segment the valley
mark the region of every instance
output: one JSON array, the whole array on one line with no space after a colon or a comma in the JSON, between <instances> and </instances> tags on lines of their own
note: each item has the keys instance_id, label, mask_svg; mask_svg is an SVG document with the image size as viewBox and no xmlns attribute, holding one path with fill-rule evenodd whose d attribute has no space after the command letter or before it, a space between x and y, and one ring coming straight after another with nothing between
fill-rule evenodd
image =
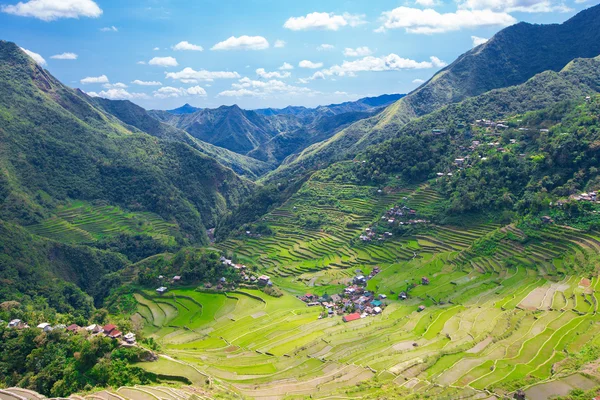
<instances>
[{"instance_id":1,"label":"valley","mask_svg":"<svg viewBox=\"0 0 600 400\"><path fill-rule=\"evenodd\" d=\"M352 399L593 400L600 392L600 5L590 6L561 24L512 23L447 64L436 57L422 63L401 58L412 69L441 68L429 80L415 79L417 87L406 94L385 94L313 107L291 106L241 108L237 103L212 107L143 108L135 102L150 101L149 93L122 95L128 84L109 82L107 77L90 78L106 91L74 89L56 79L32 53L9 41L0 40L0 400L39 400ZM366 62L373 72L392 72L392 54L382 64L364 48L345 49L343 54L369 54L327 69L304 59L297 67L312 70L311 77L287 83L295 67L286 63L273 72L258 68L256 81L232 71L161 70L164 78L211 88L217 79L234 79L233 86L205 103L239 92L261 104L269 90L312 96L326 95L307 88L318 80L354 79ZM203 87L175 88L158 81L135 80L130 85L157 87L151 101L207 96ZM147 62L154 67L174 68L178 61L159 57ZM202 47L182 42L166 51L205 51Z\"/></svg>"}]
</instances>

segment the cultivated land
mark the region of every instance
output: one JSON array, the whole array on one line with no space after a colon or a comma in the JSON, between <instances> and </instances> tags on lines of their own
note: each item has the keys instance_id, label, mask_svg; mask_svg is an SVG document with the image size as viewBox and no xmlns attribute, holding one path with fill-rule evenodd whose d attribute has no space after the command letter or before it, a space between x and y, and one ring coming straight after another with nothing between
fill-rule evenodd
<instances>
[{"instance_id":1,"label":"cultivated land","mask_svg":"<svg viewBox=\"0 0 600 400\"><path fill-rule=\"evenodd\" d=\"M135 296L139 304L134 320L143 320L145 333L159 340L166 355L156 364L140 364L145 368L170 375L185 375L192 383L211 379L251 398L265 399L342 396L350 399L395 390L396 396L425 392L437 398L495 398L542 381L555 379L573 372L560 363L599 339L598 295L600 280L578 273L577 266L595 257L600 249L600 232L584 232L552 224L542 228L535 239L526 237L517 226L478 221L459 226L427 224L409 235L396 235L383 241L364 243L357 239L366 226L377 223L388 208L401 202L425 217L434 213L440 199L433 182L417 187L383 189L310 181L291 200L262 219L274 232L267 237L250 233L217 245L220 250L237 255L242 263L262 269L284 293L279 299L257 290L242 289L224 294L200 292L194 288L173 290L160 297L152 291L139 291ZM332 295L341 292L359 269L368 274L375 265L383 270L368 281L367 289L387 296L384 313L344 324L340 316L319 319L322 307L309 307L296 297L307 292ZM414 283L407 301L397 300L398 294ZM492 250L480 251L482 239L494 245ZM430 278L430 285L420 285L422 275ZM308 213L319 216L320 222L314 225ZM427 306L424 312L416 312L419 305ZM546 393L544 387L531 393Z\"/></svg>"}]
</instances>

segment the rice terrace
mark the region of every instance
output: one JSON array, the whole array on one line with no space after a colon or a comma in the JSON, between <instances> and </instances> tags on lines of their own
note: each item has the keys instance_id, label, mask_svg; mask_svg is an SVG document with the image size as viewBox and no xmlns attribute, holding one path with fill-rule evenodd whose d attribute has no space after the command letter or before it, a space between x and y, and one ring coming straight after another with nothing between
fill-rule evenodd
<instances>
[{"instance_id":1,"label":"rice terrace","mask_svg":"<svg viewBox=\"0 0 600 400\"><path fill-rule=\"evenodd\" d=\"M599 278L589 279L579 266L595 261L600 249L600 234L555 225L541 226L534 238L516 226L472 220L462 226L426 224L415 234L388 238L374 242L358 240L366 226L376 226L389 208L401 203L424 219L436 211L435 182L415 187L383 190L377 188L324 183L313 177L298 194L263 218L273 234L262 236L246 232L238 238L214 245L219 251L270 277L281 297L268 296L260 290L239 288L234 291L180 287L158 296L153 290L139 290L134 294L138 304L133 320L144 325L144 333L157 339L165 354L157 363L141 364L144 368L173 375L181 374L197 384L211 379L243 395L259 399L296 398L358 398L389 393L392 397L423 393L439 398L503 398L522 388L534 398L545 398L532 383L580 378L584 386L596 386L592 379L572 374L583 362L581 352L597 340ZM350 285L356 275L367 274L377 267L381 271L367 280L365 290L383 298L384 311L345 323L341 313L328 316L323 305L309 306L299 299L309 294L328 299ZM309 204L326 218L323 229L308 229L300 225L298 217ZM566 384L551 394L566 394L573 388Z\"/></svg>"}]
</instances>

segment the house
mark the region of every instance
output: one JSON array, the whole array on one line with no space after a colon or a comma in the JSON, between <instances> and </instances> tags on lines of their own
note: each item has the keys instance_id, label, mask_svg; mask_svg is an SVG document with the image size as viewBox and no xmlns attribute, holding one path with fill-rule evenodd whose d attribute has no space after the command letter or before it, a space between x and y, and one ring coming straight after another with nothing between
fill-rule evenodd
<instances>
[{"instance_id":1,"label":"house","mask_svg":"<svg viewBox=\"0 0 600 400\"><path fill-rule=\"evenodd\" d=\"M46 332L52 331L52 326L48 323L40 323L37 327L38 329L42 329L45 333Z\"/></svg>"},{"instance_id":2,"label":"house","mask_svg":"<svg viewBox=\"0 0 600 400\"><path fill-rule=\"evenodd\" d=\"M108 338L109 337L112 339L117 339L121 337L122 336L122 332L119 331L115 329L116 330L114 330L108 334Z\"/></svg>"},{"instance_id":3,"label":"house","mask_svg":"<svg viewBox=\"0 0 600 400\"><path fill-rule=\"evenodd\" d=\"M75 333L77 332L82 328L76 324L72 324L65 329L69 332Z\"/></svg>"},{"instance_id":4,"label":"house","mask_svg":"<svg viewBox=\"0 0 600 400\"><path fill-rule=\"evenodd\" d=\"M425 310L425 306L424 305L420 305L418 308L418 312L421 312Z\"/></svg>"},{"instance_id":5,"label":"house","mask_svg":"<svg viewBox=\"0 0 600 400\"><path fill-rule=\"evenodd\" d=\"M162 287L157 288L156 291L157 293L162 295L163 294L168 291L167 287L162 286Z\"/></svg>"},{"instance_id":6,"label":"house","mask_svg":"<svg viewBox=\"0 0 600 400\"><path fill-rule=\"evenodd\" d=\"M382 311L383 310L379 307L374 307L373 309L373 313L376 314L380 314Z\"/></svg>"},{"instance_id":7,"label":"house","mask_svg":"<svg viewBox=\"0 0 600 400\"><path fill-rule=\"evenodd\" d=\"M258 283L262 285L266 285L270 282L270 278L269 277L265 275L261 275L258 279Z\"/></svg>"},{"instance_id":8,"label":"house","mask_svg":"<svg viewBox=\"0 0 600 400\"><path fill-rule=\"evenodd\" d=\"M374 307L380 307L382 304L383 303L379 300L375 300L371 302L371 305Z\"/></svg>"},{"instance_id":9,"label":"house","mask_svg":"<svg viewBox=\"0 0 600 400\"><path fill-rule=\"evenodd\" d=\"M377 297L381 300L383 300L387 299L387 296L385 294L381 294Z\"/></svg>"},{"instance_id":10,"label":"house","mask_svg":"<svg viewBox=\"0 0 600 400\"><path fill-rule=\"evenodd\" d=\"M129 332L124 336L124 340L128 343L130 344L134 344L136 341L136 337L134 333Z\"/></svg>"},{"instance_id":11,"label":"house","mask_svg":"<svg viewBox=\"0 0 600 400\"><path fill-rule=\"evenodd\" d=\"M551 223L553 223L554 222L552 218L548 216L542 216L541 219L542 222L546 224Z\"/></svg>"},{"instance_id":12,"label":"house","mask_svg":"<svg viewBox=\"0 0 600 400\"><path fill-rule=\"evenodd\" d=\"M343 317L343 321L345 322L349 322L357 320L361 318L361 317L360 313L352 313L354 314L350 314Z\"/></svg>"},{"instance_id":13,"label":"house","mask_svg":"<svg viewBox=\"0 0 600 400\"><path fill-rule=\"evenodd\" d=\"M430 283L429 279L426 277L422 277L422 280L421 281L422 285L429 285Z\"/></svg>"},{"instance_id":14,"label":"house","mask_svg":"<svg viewBox=\"0 0 600 400\"><path fill-rule=\"evenodd\" d=\"M103 328L100 325L94 324L85 328L86 330L87 331L93 334L97 334L103 332Z\"/></svg>"},{"instance_id":15,"label":"house","mask_svg":"<svg viewBox=\"0 0 600 400\"><path fill-rule=\"evenodd\" d=\"M407 293L405 292L401 292L398 297L401 300L406 300L407 298Z\"/></svg>"},{"instance_id":16,"label":"house","mask_svg":"<svg viewBox=\"0 0 600 400\"><path fill-rule=\"evenodd\" d=\"M103 332L108 335L109 334L113 331L117 329L117 326L112 324L109 324L103 327Z\"/></svg>"},{"instance_id":17,"label":"house","mask_svg":"<svg viewBox=\"0 0 600 400\"><path fill-rule=\"evenodd\" d=\"M19 319L14 319L8 323L8 328L15 329L24 329L30 327L25 323L23 322Z\"/></svg>"},{"instance_id":18,"label":"house","mask_svg":"<svg viewBox=\"0 0 600 400\"><path fill-rule=\"evenodd\" d=\"M366 278L362 275L358 275L353 279L353 283L356 284L362 285L366 284Z\"/></svg>"},{"instance_id":19,"label":"house","mask_svg":"<svg viewBox=\"0 0 600 400\"><path fill-rule=\"evenodd\" d=\"M341 296L337 295L339 294L335 294L330 297L332 302L337 303L341 301L342 300Z\"/></svg>"},{"instance_id":20,"label":"house","mask_svg":"<svg viewBox=\"0 0 600 400\"><path fill-rule=\"evenodd\" d=\"M174 283L177 282L181 281L181 276L174 276L172 280Z\"/></svg>"}]
</instances>

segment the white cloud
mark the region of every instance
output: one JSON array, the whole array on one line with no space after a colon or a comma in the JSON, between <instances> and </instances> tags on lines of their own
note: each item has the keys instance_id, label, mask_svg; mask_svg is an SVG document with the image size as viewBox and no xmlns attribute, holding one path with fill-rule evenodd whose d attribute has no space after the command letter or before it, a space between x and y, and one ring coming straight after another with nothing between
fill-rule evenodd
<instances>
[{"instance_id":1,"label":"white cloud","mask_svg":"<svg viewBox=\"0 0 600 400\"><path fill-rule=\"evenodd\" d=\"M490 39L483 38L476 36L471 36L473 47L476 47L487 42Z\"/></svg>"},{"instance_id":2,"label":"white cloud","mask_svg":"<svg viewBox=\"0 0 600 400\"><path fill-rule=\"evenodd\" d=\"M285 62L277 69L282 70L292 70L295 68L292 65L286 62Z\"/></svg>"},{"instance_id":3,"label":"white cloud","mask_svg":"<svg viewBox=\"0 0 600 400\"><path fill-rule=\"evenodd\" d=\"M175 58L168 56L170 57L155 57L151 59L148 63L150 65L158 66L163 67L174 67L179 65L176 59Z\"/></svg>"},{"instance_id":4,"label":"white cloud","mask_svg":"<svg viewBox=\"0 0 600 400\"><path fill-rule=\"evenodd\" d=\"M285 28L296 31L302 30L317 29L336 31L343 27L349 26L354 27L366 23L364 20L364 15L354 15L347 13L341 15L337 15L333 13L321 12L314 12L304 16L296 17L292 17L287 20L284 25Z\"/></svg>"},{"instance_id":5,"label":"white cloud","mask_svg":"<svg viewBox=\"0 0 600 400\"><path fill-rule=\"evenodd\" d=\"M133 84L143 86L162 86L162 83L158 81L149 81L135 80L131 82Z\"/></svg>"},{"instance_id":6,"label":"white cloud","mask_svg":"<svg viewBox=\"0 0 600 400\"><path fill-rule=\"evenodd\" d=\"M78 55L74 53L66 52L64 53L51 56L52 59L67 60L76 60L78 57Z\"/></svg>"},{"instance_id":7,"label":"white cloud","mask_svg":"<svg viewBox=\"0 0 600 400\"><path fill-rule=\"evenodd\" d=\"M315 62L317 63L307 60L301 60L298 65L300 68L317 69L323 67L323 63L321 62Z\"/></svg>"},{"instance_id":8,"label":"white cloud","mask_svg":"<svg viewBox=\"0 0 600 400\"><path fill-rule=\"evenodd\" d=\"M400 57L393 53L386 56L379 57L369 56L353 61L344 61L342 65L336 65L330 68L316 72L310 79L324 79L329 76L355 76L357 72L372 71L376 72L385 71L393 71L409 69L418 69L441 68L448 64L436 57L430 57L430 61L424 61L420 62L413 60Z\"/></svg>"},{"instance_id":9,"label":"white cloud","mask_svg":"<svg viewBox=\"0 0 600 400\"><path fill-rule=\"evenodd\" d=\"M277 48L281 48L285 47L286 43L284 40L276 40L274 44L274 47Z\"/></svg>"},{"instance_id":10,"label":"white cloud","mask_svg":"<svg viewBox=\"0 0 600 400\"><path fill-rule=\"evenodd\" d=\"M105 32L118 32L118 28L114 26L109 26L111 27L104 27L100 29L100 31Z\"/></svg>"},{"instance_id":11,"label":"white cloud","mask_svg":"<svg viewBox=\"0 0 600 400\"><path fill-rule=\"evenodd\" d=\"M44 66L47 64L45 59L39 54L31 51L27 49L21 47L22 52L23 51L38 64L42 66Z\"/></svg>"},{"instance_id":12,"label":"white cloud","mask_svg":"<svg viewBox=\"0 0 600 400\"><path fill-rule=\"evenodd\" d=\"M96 84L100 83L104 84L105 83L109 83L109 80L106 75L100 75L102 76L94 77L87 77L80 80L81 85L82 84Z\"/></svg>"},{"instance_id":13,"label":"white cloud","mask_svg":"<svg viewBox=\"0 0 600 400\"><path fill-rule=\"evenodd\" d=\"M51 21L63 18L70 18L89 17L96 18L100 16L103 12L94 1L90 0L30 0L25 2L20 2L15 5L6 5L1 7L1 10L6 13L20 16L37 18L46 21Z\"/></svg>"},{"instance_id":14,"label":"white cloud","mask_svg":"<svg viewBox=\"0 0 600 400\"><path fill-rule=\"evenodd\" d=\"M231 90L224 91L218 94L218 97L246 97L250 96L255 97L268 97L304 95L304 96L317 94L312 89L290 85L284 82L277 80L262 81L254 80L245 77L233 84Z\"/></svg>"},{"instance_id":15,"label":"white cloud","mask_svg":"<svg viewBox=\"0 0 600 400\"><path fill-rule=\"evenodd\" d=\"M425 82L425 80L421 79L414 79L412 82L412 83L419 84L419 85Z\"/></svg>"},{"instance_id":16,"label":"white cloud","mask_svg":"<svg viewBox=\"0 0 600 400\"><path fill-rule=\"evenodd\" d=\"M317 47L318 52L319 51L329 51L334 49L336 47L330 44L322 44Z\"/></svg>"},{"instance_id":17,"label":"white cloud","mask_svg":"<svg viewBox=\"0 0 600 400\"><path fill-rule=\"evenodd\" d=\"M202 87L198 86L187 88L178 88L167 86L159 89L153 93L155 98L174 98L191 96L195 96L204 97L207 95L206 91Z\"/></svg>"},{"instance_id":18,"label":"white cloud","mask_svg":"<svg viewBox=\"0 0 600 400\"><path fill-rule=\"evenodd\" d=\"M515 18L504 12L497 12L490 10L458 10L453 13L439 13L432 9L427 9L423 10L414 8L404 7L398 7L396 9L382 13L381 21L382 25L375 31L382 32L388 29L395 29L404 28L408 33L423 34L429 34L460 30L464 28L473 28L489 26L506 26L511 25L517 22Z\"/></svg>"},{"instance_id":19,"label":"white cloud","mask_svg":"<svg viewBox=\"0 0 600 400\"><path fill-rule=\"evenodd\" d=\"M221 71L210 71L204 70L196 71L191 68L187 67L180 72L176 72L166 73L166 77L171 79L178 80L184 83L195 83L198 81L212 81L216 79L236 79L241 77L237 72Z\"/></svg>"},{"instance_id":20,"label":"white cloud","mask_svg":"<svg viewBox=\"0 0 600 400\"><path fill-rule=\"evenodd\" d=\"M139 99L148 98L148 95L141 93L131 93L121 88L113 88L108 90L104 90L98 93L96 92L88 92L87 94L92 97L100 97L109 99L114 100L124 100Z\"/></svg>"},{"instance_id":21,"label":"white cloud","mask_svg":"<svg viewBox=\"0 0 600 400\"><path fill-rule=\"evenodd\" d=\"M153 51L158 51L161 49L159 47L155 47L154 46Z\"/></svg>"},{"instance_id":22,"label":"white cloud","mask_svg":"<svg viewBox=\"0 0 600 400\"><path fill-rule=\"evenodd\" d=\"M439 4L437 0L415 0L415 4L425 7L433 7L438 5Z\"/></svg>"},{"instance_id":23,"label":"white cloud","mask_svg":"<svg viewBox=\"0 0 600 400\"><path fill-rule=\"evenodd\" d=\"M269 48L269 42L264 37L260 36L252 36L242 35L244 36L236 37L232 36L224 41L218 43L213 46L210 50L263 50Z\"/></svg>"},{"instance_id":24,"label":"white cloud","mask_svg":"<svg viewBox=\"0 0 600 400\"><path fill-rule=\"evenodd\" d=\"M465 0L459 3L459 8L463 9L480 10L489 10L500 11L509 13L514 12L539 13L556 12L568 12L573 11L561 1L551 0Z\"/></svg>"},{"instance_id":25,"label":"white cloud","mask_svg":"<svg viewBox=\"0 0 600 400\"><path fill-rule=\"evenodd\" d=\"M267 72L264 68L260 68L256 70L256 74L261 78L266 79L271 79L276 78L281 79L288 78L292 75L291 74L290 72L280 72L276 71L272 72Z\"/></svg>"},{"instance_id":26,"label":"white cloud","mask_svg":"<svg viewBox=\"0 0 600 400\"><path fill-rule=\"evenodd\" d=\"M192 44L187 41L182 41L174 46L173 45L173 50L180 51L203 51L203 49L201 46Z\"/></svg>"},{"instance_id":27,"label":"white cloud","mask_svg":"<svg viewBox=\"0 0 600 400\"><path fill-rule=\"evenodd\" d=\"M146 65L146 62L144 61L138 61L137 64L140 65Z\"/></svg>"},{"instance_id":28,"label":"white cloud","mask_svg":"<svg viewBox=\"0 0 600 400\"><path fill-rule=\"evenodd\" d=\"M355 49L349 48L345 48L344 53L345 56L350 57L361 57L368 56L372 54L372 51L368 48L370 47L362 46L364 47L359 47Z\"/></svg>"},{"instance_id":29,"label":"white cloud","mask_svg":"<svg viewBox=\"0 0 600 400\"><path fill-rule=\"evenodd\" d=\"M119 82L114 84L108 83L104 84L103 87L107 89L124 89L128 87L126 84Z\"/></svg>"}]
</instances>

